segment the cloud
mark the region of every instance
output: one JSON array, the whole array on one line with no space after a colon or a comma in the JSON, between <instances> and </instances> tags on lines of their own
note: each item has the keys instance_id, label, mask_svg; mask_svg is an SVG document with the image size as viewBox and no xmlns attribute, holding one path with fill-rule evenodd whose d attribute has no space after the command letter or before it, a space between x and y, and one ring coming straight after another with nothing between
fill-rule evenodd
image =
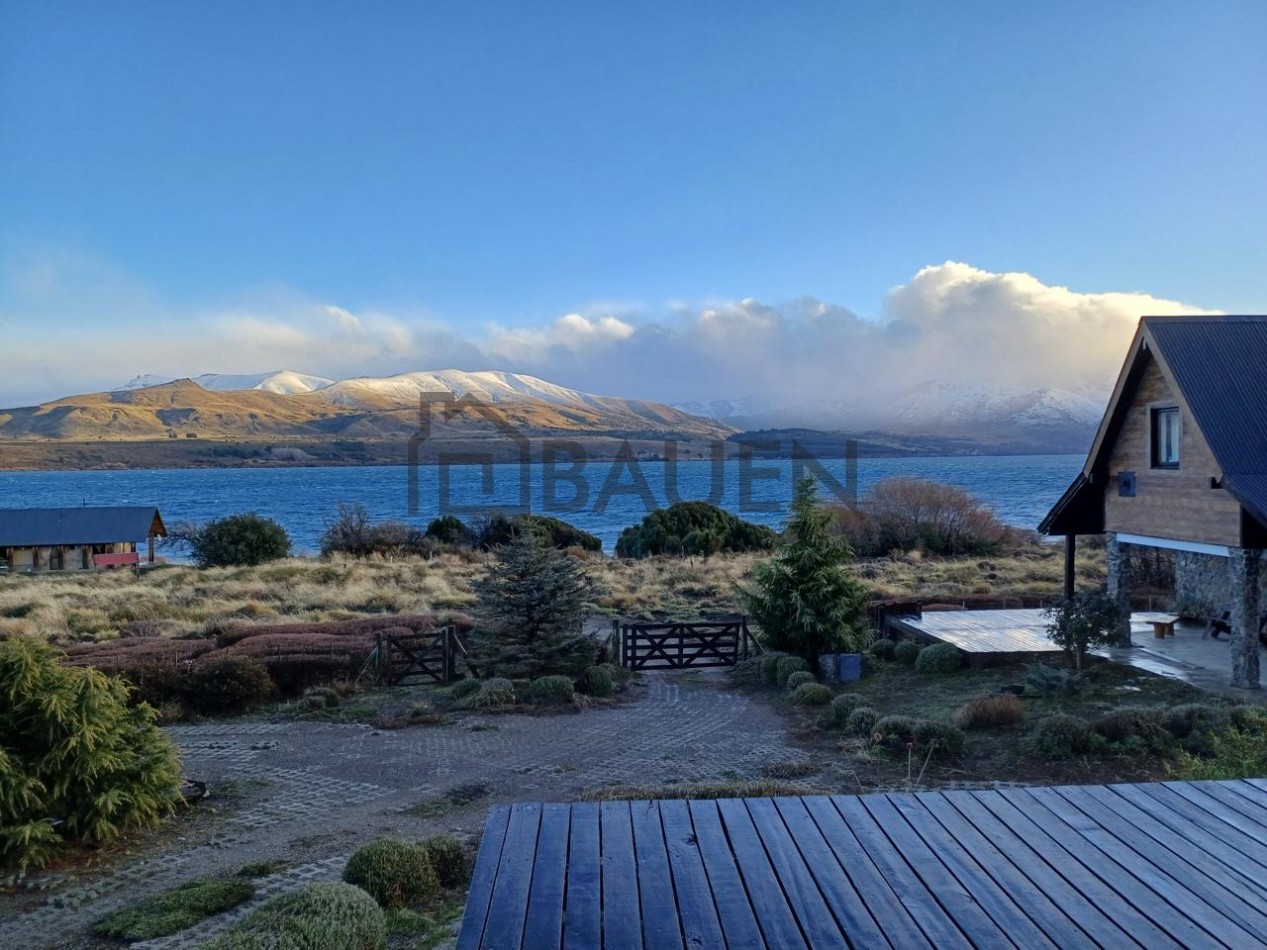
<instances>
[{"instance_id":1,"label":"cloud","mask_svg":"<svg viewBox=\"0 0 1267 950\"><path fill-rule=\"evenodd\" d=\"M96 261L57 260L47 266L31 260L0 278L0 406L117 386L136 374L195 375L204 372L261 372L286 368L335 378L443 368L496 369L528 373L562 384L602 394L666 401L762 396L777 404L827 401L865 409L882 404L903 389L930 380L984 380L1003 385L1104 391L1110 386L1140 315L1198 313L1196 306L1139 292L1082 292L1045 283L1028 273L994 273L954 261L923 268L888 294L874 316L862 316L836 304L809 296L774 304L749 298L642 305L598 305L533 326L487 325L464 333L431 316L393 314L312 299L293 289L275 286L244 295L230 305L189 310L172 305Z\"/></svg>"}]
</instances>

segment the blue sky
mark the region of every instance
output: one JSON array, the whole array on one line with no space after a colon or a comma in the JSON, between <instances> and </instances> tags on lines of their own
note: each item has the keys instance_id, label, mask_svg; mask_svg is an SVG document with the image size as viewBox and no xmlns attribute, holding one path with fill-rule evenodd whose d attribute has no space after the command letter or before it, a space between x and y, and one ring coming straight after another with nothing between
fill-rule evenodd
<instances>
[{"instance_id":1,"label":"blue sky","mask_svg":"<svg viewBox=\"0 0 1267 950\"><path fill-rule=\"evenodd\" d=\"M292 368L327 374L398 371L445 357L558 374L593 386L575 347L549 336L568 313L678 333L707 309L758 299L794 323L788 304L806 297L883 322L889 293L928 266L956 260L993 275L1020 273L1079 293L1138 292L1197 307L1246 311L1267 309L1267 6L1264 2L632 4L201 3L0 3L0 316L1 404L143 373L274 369L263 360L313 361ZM354 316L378 341L355 359L298 340L325 335L329 307ZM537 333L558 358L547 360L488 343ZM741 377L706 378L707 386L735 389ZM665 384L665 399L704 394Z\"/></svg>"}]
</instances>

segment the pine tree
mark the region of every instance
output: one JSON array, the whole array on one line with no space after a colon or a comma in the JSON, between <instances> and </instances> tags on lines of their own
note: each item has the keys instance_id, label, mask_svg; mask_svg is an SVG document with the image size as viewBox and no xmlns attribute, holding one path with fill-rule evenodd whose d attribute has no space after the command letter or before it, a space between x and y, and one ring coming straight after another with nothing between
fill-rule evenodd
<instances>
[{"instance_id":1,"label":"pine tree","mask_svg":"<svg viewBox=\"0 0 1267 950\"><path fill-rule=\"evenodd\" d=\"M761 630L766 646L805 657L816 670L819 654L827 652L859 652L872 639L867 617L868 590L845 566L854 558L848 543L829 532L830 514L817 505L815 482L808 476L796 486L789 522L774 557L754 570L755 589L742 592L745 607Z\"/></svg>"},{"instance_id":2,"label":"pine tree","mask_svg":"<svg viewBox=\"0 0 1267 950\"><path fill-rule=\"evenodd\" d=\"M470 640L473 664L482 676L500 676L513 679L558 674L576 676L595 661L596 644L580 632L585 605L599 594L599 587L572 557L544 545L534 533L526 530L495 550L495 562L486 575L474 584L478 599L476 610L477 626Z\"/></svg>"}]
</instances>

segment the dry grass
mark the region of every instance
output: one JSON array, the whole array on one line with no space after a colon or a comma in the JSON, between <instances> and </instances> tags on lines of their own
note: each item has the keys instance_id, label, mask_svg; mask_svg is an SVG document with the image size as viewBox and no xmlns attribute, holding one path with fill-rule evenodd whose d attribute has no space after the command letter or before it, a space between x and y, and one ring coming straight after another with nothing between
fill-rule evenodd
<instances>
[{"instance_id":1,"label":"dry grass","mask_svg":"<svg viewBox=\"0 0 1267 950\"><path fill-rule=\"evenodd\" d=\"M341 620L379 613L430 614L464 610L473 604L472 582L486 570L487 558L481 555L444 555L431 559L382 560L290 559L255 568L199 569L187 566L165 566L137 576L126 572L0 577L0 635L31 635L67 643L135 636L195 637L224 622L284 623ZM1059 546L1035 545L1001 557L930 558L912 554L858 561L856 570L880 598L914 598L951 603L985 599L1006 600L1057 598L1062 586L1062 554ZM608 591L595 606L600 610L631 617L671 616L685 618L739 609L738 586L749 583L754 566L768 554L743 554L705 558L655 558L631 562L588 555L588 567ZM1079 554L1080 583L1091 585L1104 579L1104 552L1086 549Z\"/></svg>"}]
</instances>

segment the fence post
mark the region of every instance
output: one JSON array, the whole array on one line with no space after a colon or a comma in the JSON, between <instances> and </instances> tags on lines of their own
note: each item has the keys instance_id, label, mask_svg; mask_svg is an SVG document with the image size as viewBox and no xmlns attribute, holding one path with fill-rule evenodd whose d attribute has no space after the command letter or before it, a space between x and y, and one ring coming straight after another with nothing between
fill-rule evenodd
<instances>
[{"instance_id":1,"label":"fence post","mask_svg":"<svg viewBox=\"0 0 1267 950\"><path fill-rule=\"evenodd\" d=\"M453 640L455 633L453 626L446 626L444 633L444 683L452 682L455 677L455 650Z\"/></svg>"}]
</instances>

